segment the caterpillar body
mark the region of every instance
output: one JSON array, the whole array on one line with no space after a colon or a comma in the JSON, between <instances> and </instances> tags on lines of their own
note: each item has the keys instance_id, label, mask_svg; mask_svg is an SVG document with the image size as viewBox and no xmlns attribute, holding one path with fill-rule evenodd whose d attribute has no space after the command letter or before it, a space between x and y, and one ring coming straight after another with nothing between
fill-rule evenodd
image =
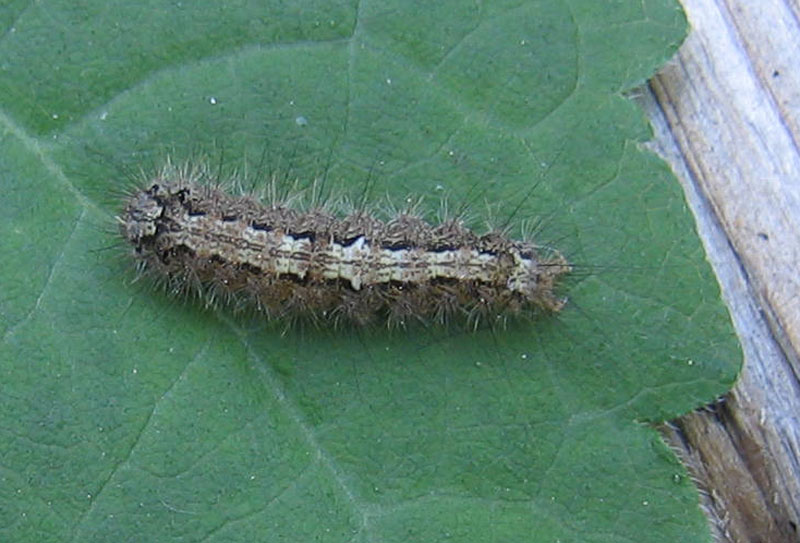
<instances>
[{"instance_id":1,"label":"caterpillar body","mask_svg":"<svg viewBox=\"0 0 800 543\"><path fill-rule=\"evenodd\" d=\"M449 218L432 225L411 211L400 212L384 221L361 209L340 215L321 206L301 210L291 204L292 198L265 203L252 195L233 195L211 181L207 169L188 166L175 166L168 162L145 186L129 195L118 221L123 237L132 247L138 269L164 283L171 292L196 293L210 305L219 301L237 308L251 305L270 318L304 318L318 322L366 324L382 321L393 327L415 321L444 323L461 319L473 326L484 322L493 323L517 316L560 311L567 300L555 294L559 279L572 268L560 252L525 241L512 240L496 229L479 235L465 226L460 218Z\"/></svg>"}]
</instances>

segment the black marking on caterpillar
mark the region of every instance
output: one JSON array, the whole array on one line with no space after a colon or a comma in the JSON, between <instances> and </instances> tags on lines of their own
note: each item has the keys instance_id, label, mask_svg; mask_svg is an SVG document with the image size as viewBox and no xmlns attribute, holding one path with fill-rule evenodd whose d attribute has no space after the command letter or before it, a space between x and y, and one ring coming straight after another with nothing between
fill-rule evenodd
<instances>
[{"instance_id":1,"label":"black marking on caterpillar","mask_svg":"<svg viewBox=\"0 0 800 543\"><path fill-rule=\"evenodd\" d=\"M132 247L139 272L157 277L173 293L195 293L211 306L220 301L235 308L251 305L270 318L307 319L320 322L365 324L384 321L391 327L414 321L446 323L460 318L470 324L505 322L506 318L560 312L567 300L555 294L560 278L572 268L560 252L525 241L513 241L497 229L479 235L463 225L461 218L446 218L433 226L411 210L403 211L384 221L361 209L342 214L319 205L303 210L291 202L297 199L272 197L268 204L252 195L232 195L223 190L204 166L175 166L168 160L159 173L128 197L118 220L123 237Z\"/></svg>"}]
</instances>

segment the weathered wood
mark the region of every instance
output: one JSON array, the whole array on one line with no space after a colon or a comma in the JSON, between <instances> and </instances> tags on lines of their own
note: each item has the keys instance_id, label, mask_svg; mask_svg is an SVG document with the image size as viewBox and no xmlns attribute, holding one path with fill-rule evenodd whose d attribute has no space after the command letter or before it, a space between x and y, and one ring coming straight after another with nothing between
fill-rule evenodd
<instances>
[{"instance_id":1,"label":"weathered wood","mask_svg":"<svg viewBox=\"0 0 800 543\"><path fill-rule=\"evenodd\" d=\"M682 182L745 351L745 369L735 388L723 401L675 421L665 432L674 446L680 450L705 493L707 507L719 540L738 543L800 541L800 246L800 6L791 0L682 0L693 31L675 58L638 97L650 115L657 135L652 147L668 160Z\"/></svg>"}]
</instances>

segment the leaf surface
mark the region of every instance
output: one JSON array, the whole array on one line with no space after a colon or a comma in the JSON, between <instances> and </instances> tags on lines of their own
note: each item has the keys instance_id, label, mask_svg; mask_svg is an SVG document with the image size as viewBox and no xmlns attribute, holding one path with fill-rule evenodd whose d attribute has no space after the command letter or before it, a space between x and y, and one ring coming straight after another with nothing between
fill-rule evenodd
<instances>
[{"instance_id":1,"label":"leaf surface","mask_svg":"<svg viewBox=\"0 0 800 543\"><path fill-rule=\"evenodd\" d=\"M670 0L463 2L135 2L10 2L0 9L0 124L1 334L0 540L9 541L543 541L709 541L696 491L683 468L650 426L717 398L733 383L741 352L678 185L664 164L637 146L651 134L639 110L621 94L646 78L675 51L686 29L678 4ZM561 249L577 267L566 288L570 303L560 315L491 332L420 326L407 331L286 329L182 303L133 282L113 218L138 169L151 172L168 156L246 166L262 180L324 177L341 192L400 202L410 193L434 209L443 196L510 223L517 235L527 222L537 222L536 240Z\"/></svg>"}]
</instances>

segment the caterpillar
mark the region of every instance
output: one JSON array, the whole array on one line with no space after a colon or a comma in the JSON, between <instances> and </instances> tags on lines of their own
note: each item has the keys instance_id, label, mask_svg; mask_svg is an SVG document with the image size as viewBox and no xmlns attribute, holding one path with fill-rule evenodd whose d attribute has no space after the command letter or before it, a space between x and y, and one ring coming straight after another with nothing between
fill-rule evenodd
<instances>
[{"instance_id":1,"label":"caterpillar","mask_svg":"<svg viewBox=\"0 0 800 543\"><path fill-rule=\"evenodd\" d=\"M143 187L128 194L117 220L140 274L152 275L171 292L197 295L208 305L224 304L237 309L250 306L272 319L307 319L319 323L366 325L382 321L392 328L414 321L444 323L460 319L472 326L542 313L558 313L567 301L556 293L560 278L572 270L562 253L527 241L514 240L495 228L478 235L459 217L446 218L433 225L411 210L401 211L384 220L360 208L343 214L319 204L303 210L292 196L267 202L250 194L232 194L223 187L234 183L215 183L207 167L189 164L175 165L168 161Z\"/></svg>"}]
</instances>

